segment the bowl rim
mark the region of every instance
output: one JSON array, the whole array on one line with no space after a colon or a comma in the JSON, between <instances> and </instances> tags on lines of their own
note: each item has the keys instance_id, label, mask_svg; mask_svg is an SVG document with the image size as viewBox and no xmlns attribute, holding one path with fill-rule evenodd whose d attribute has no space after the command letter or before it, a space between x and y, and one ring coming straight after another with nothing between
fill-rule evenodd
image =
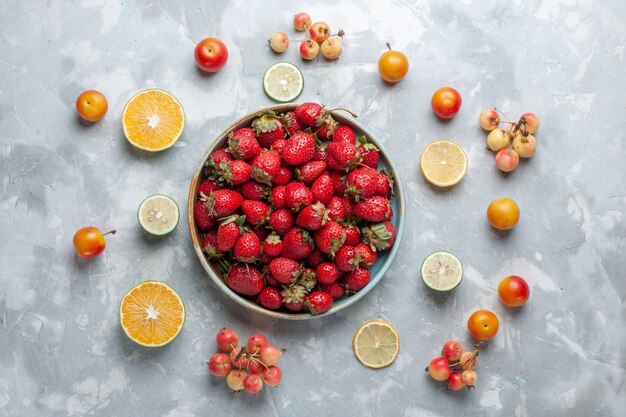
<instances>
[{"instance_id":1,"label":"bowl rim","mask_svg":"<svg viewBox=\"0 0 626 417\"><path fill-rule=\"evenodd\" d=\"M379 282L388 270L396 255L404 232L405 212L404 192L399 174L389 154L373 134L354 118L339 112L332 111L333 118L339 122L343 123L355 128L367 137L368 141L374 144L380 151L385 167L390 170L394 177L395 198L397 202L397 211L394 215L396 234L395 242L376 274L372 276L368 285L356 293L348 297L344 297L339 303L333 305L329 311L316 315L308 313L289 313L266 309L253 301L245 298L236 293L228 287L212 263L208 261L201 248L201 233L195 223L194 209L197 198L196 196L205 163L209 156L228 135L231 131L247 125L260 114L270 111L281 113L291 111L302 103L284 103L265 107L242 116L220 133L216 137L204 152L190 182L187 206L189 231L194 249L204 269L214 283L223 294L241 306L266 316L289 320L306 320L328 316L352 305L369 293Z\"/></svg>"}]
</instances>

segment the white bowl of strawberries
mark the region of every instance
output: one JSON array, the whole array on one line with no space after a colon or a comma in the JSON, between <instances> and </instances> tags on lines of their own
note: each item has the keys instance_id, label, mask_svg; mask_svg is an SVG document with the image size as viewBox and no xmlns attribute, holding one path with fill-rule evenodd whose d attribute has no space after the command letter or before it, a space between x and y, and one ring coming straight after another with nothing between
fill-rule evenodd
<instances>
[{"instance_id":1,"label":"white bowl of strawberries","mask_svg":"<svg viewBox=\"0 0 626 417\"><path fill-rule=\"evenodd\" d=\"M188 204L188 218L193 245L204 268L217 286L230 298L242 306L272 317L299 320L329 315L357 302L379 282L395 257L404 227L404 200L401 184L389 155L367 130L341 110L329 110L316 103L276 105L244 116L223 131L205 153L191 181Z\"/></svg>"}]
</instances>

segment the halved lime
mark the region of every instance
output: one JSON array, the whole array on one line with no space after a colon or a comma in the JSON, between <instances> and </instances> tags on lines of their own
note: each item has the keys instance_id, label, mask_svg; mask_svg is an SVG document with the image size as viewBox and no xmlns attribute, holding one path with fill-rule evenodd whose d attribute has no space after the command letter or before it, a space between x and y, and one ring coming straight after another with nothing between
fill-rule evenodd
<instances>
[{"instance_id":1,"label":"halved lime","mask_svg":"<svg viewBox=\"0 0 626 417\"><path fill-rule=\"evenodd\" d=\"M436 252L428 256L423 262L421 268L421 275L424 282L429 288L437 291L446 292L454 289L460 284L463 274L463 268L458 258L454 255L450 253L441 251L442 252Z\"/></svg>"},{"instance_id":2,"label":"halved lime","mask_svg":"<svg viewBox=\"0 0 626 417\"><path fill-rule=\"evenodd\" d=\"M140 205L138 211L138 219L141 226L145 231L153 235L161 236L170 233L177 227L180 215L177 203L169 196L161 194L157 194L147 197Z\"/></svg>"},{"instance_id":3,"label":"halved lime","mask_svg":"<svg viewBox=\"0 0 626 417\"><path fill-rule=\"evenodd\" d=\"M279 62L269 67L264 74L263 83L265 93L273 100L279 102L289 102L297 98L302 92L304 85L304 79L300 70L293 64L286 62Z\"/></svg>"}]
</instances>

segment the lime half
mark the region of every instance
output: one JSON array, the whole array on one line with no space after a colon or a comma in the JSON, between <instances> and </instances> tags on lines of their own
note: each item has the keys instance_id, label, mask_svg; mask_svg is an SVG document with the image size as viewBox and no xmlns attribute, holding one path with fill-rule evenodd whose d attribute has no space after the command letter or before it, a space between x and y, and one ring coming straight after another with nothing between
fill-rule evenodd
<instances>
[{"instance_id":1,"label":"lime half","mask_svg":"<svg viewBox=\"0 0 626 417\"><path fill-rule=\"evenodd\" d=\"M302 92L304 85L304 79L300 70L293 64L286 62L279 62L269 67L264 75L263 84L265 93L273 100L279 102L289 102L297 98Z\"/></svg>"},{"instance_id":2,"label":"lime half","mask_svg":"<svg viewBox=\"0 0 626 417\"><path fill-rule=\"evenodd\" d=\"M161 236L170 233L177 227L180 215L177 203L169 196L161 194L157 194L147 197L140 205L138 211L138 219L141 226L145 231L153 235Z\"/></svg>"},{"instance_id":3,"label":"lime half","mask_svg":"<svg viewBox=\"0 0 626 417\"><path fill-rule=\"evenodd\" d=\"M458 258L452 254L447 252L435 252L427 257L423 262L421 268L421 275L424 282L431 289L444 292L452 290L460 284L463 274L463 268Z\"/></svg>"}]
</instances>

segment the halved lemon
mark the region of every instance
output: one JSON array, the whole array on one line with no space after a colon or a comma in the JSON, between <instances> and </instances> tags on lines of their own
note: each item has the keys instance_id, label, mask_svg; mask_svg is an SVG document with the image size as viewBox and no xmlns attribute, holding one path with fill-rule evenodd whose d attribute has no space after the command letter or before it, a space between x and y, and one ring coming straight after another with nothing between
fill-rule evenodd
<instances>
[{"instance_id":1,"label":"halved lemon","mask_svg":"<svg viewBox=\"0 0 626 417\"><path fill-rule=\"evenodd\" d=\"M466 154L458 144L445 140L439 140L428 145L421 157L420 166L425 179L430 183L439 187L449 187L458 183L465 175L468 163Z\"/></svg>"},{"instance_id":2,"label":"halved lemon","mask_svg":"<svg viewBox=\"0 0 626 417\"><path fill-rule=\"evenodd\" d=\"M461 263L457 257L451 253L440 251L442 252L436 252L428 256L423 262L421 268L421 275L424 282L431 289L444 292L449 291L457 287L461 282L463 275L463 268Z\"/></svg>"},{"instance_id":3,"label":"halved lemon","mask_svg":"<svg viewBox=\"0 0 626 417\"><path fill-rule=\"evenodd\" d=\"M391 365L395 360L399 352L400 344L399 336L395 328L390 324L381 320L371 320L360 326L353 338L353 347L356 358L365 366L376 369L385 367Z\"/></svg>"},{"instance_id":4,"label":"halved lemon","mask_svg":"<svg viewBox=\"0 0 626 417\"><path fill-rule=\"evenodd\" d=\"M264 74L263 83L265 93L273 100L279 102L290 102L300 95L304 86L304 79L300 70L293 64L286 62L279 62L269 67Z\"/></svg>"},{"instance_id":5,"label":"halved lemon","mask_svg":"<svg viewBox=\"0 0 626 417\"><path fill-rule=\"evenodd\" d=\"M180 215L177 203L169 196L161 194L157 194L147 197L140 205L138 211L138 220L142 228L150 234L160 236L165 235L173 231L178 225Z\"/></svg>"},{"instance_id":6,"label":"halved lemon","mask_svg":"<svg viewBox=\"0 0 626 417\"><path fill-rule=\"evenodd\" d=\"M179 295L166 283L158 281L145 281L132 288L123 298L120 305L120 323L128 337L135 342L146 347L160 347L172 341L179 333L185 323L185 308Z\"/></svg>"},{"instance_id":7,"label":"halved lemon","mask_svg":"<svg viewBox=\"0 0 626 417\"><path fill-rule=\"evenodd\" d=\"M181 135L185 126L185 117L182 106L174 96L160 89L149 89L140 92L130 99L124 109L122 118L124 132L127 139L132 145L140 149L155 152L167 149L174 145Z\"/></svg>"}]
</instances>

